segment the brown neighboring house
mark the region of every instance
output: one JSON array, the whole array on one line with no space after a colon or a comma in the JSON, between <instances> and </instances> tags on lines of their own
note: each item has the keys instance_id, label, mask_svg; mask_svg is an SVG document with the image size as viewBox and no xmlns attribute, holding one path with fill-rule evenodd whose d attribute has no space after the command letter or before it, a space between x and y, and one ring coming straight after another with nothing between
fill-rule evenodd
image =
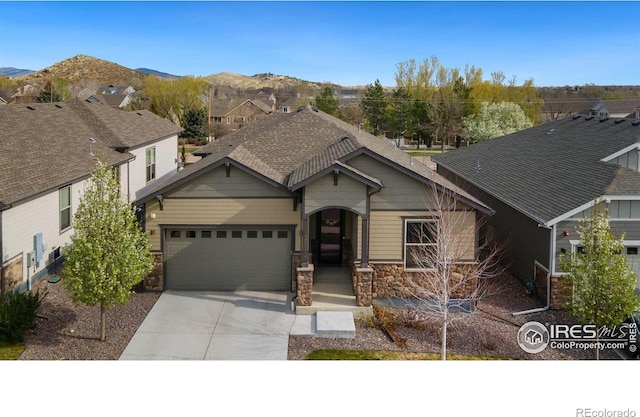
<instances>
[{"instance_id":1,"label":"brown neighboring house","mask_svg":"<svg viewBox=\"0 0 640 417\"><path fill-rule=\"evenodd\" d=\"M273 112L275 107L275 103L269 105L268 100L239 98L225 99L214 98L211 105L210 118L211 131L213 136L217 138L255 122L267 116Z\"/></svg>"}]
</instances>

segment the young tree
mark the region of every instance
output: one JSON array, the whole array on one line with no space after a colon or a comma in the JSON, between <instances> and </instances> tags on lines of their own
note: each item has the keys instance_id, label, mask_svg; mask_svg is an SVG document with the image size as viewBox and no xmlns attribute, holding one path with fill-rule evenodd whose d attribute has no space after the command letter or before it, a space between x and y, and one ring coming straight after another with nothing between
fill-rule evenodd
<instances>
[{"instance_id":1,"label":"young tree","mask_svg":"<svg viewBox=\"0 0 640 417\"><path fill-rule=\"evenodd\" d=\"M338 117L338 108L339 104L338 99L334 97L331 88L325 87L321 94L316 96L315 99L316 107L320 110L331 115Z\"/></svg>"},{"instance_id":2,"label":"young tree","mask_svg":"<svg viewBox=\"0 0 640 417\"><path fill-rule=\"evenodd\" d=\"M463 118L464 136L469 142L480 142L513 133L533 126L533 123L526 116L523 110L517 104L510 102L505 102L493 103L483 102L479 113L468 116Z\"/></svg>"},{"instance_id":3,"label":"young tree","mask_svg":"<svg viewBox=\"0 0 640 417\"><path fill-rule=\"evenodd\" d=\"M37 101L40 102L58 102L69 101L71 98L71 94L70 90L69 81L64 79L55 79L47 82L43 88L40 92Z\"/></svg>"},{"instance_id":4,"label":"young tree","mask_svg":"<svg viewBox=\"0 0 640 417\"><path fill-rule=\"evenodd\" d=\"M594 324L598 330L603 326L619 326L625 319L629 318L639 305L635 290L637 276L627 263L626 256L622 253L624 234L618 241L610 230L608 211L594 206L591 217L584 219L581 223L579 231L581 252L573 254L568 254L561 258L559 265L566 274L568 288L573 288L573 295L567 307L570 314L582 324ZM596 359L599 359L599 348L596 346ZM596 342L600 341L596 332Z\"/></svg>"},{"instance_id":5,"label":"young tree","mask_svg":"<svg viewBox=\"0 0 640 417\"><path fill-rule=\"evenodd\" d=\"M101 328L100 341L106 340L106 309L127 303L132 293L132 288L142 280L144 276L152 271L154 260L150 252L150 246L147 234L141 230L136 219L135 209L121 198L119 185L111 167L99 161L74 217L74 233L71 238L71 243L65 247L64 277L63 284L74 303L81 303L91 306L100 305Z\"/></svg>"},{"instance_id":6,"label":"young tree","mask_svg":"<svg viewBox=\"0 0 640 417\"><path fill-rule=\"evenodd\" d=\"M443 189L433 183L425 203L429 210L428 219L407 223L407 240L406 247L408 263L419 271L410 282L410 290L413 296L429 307L422 311L426 318L436 320L440 327L441 359L446 360L448 326L455 320L461 318L461 314L457 314L463 301L475 303L497 290L496 280L506 269L500 265L500 255L502 247L491 241L476 242L475 231L478 226L475 212L461 201L459 195L449 190Z\"/></svg>"}]
</instances>

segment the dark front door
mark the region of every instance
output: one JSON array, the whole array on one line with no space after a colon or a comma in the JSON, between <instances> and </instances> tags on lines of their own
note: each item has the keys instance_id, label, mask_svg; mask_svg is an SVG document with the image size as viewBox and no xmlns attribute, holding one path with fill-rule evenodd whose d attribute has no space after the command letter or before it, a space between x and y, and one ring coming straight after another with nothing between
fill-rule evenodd
<instances>
[{"instance_id":1,"label":"dark front door","mask_svg":"<svg viewBox=\"0 0 640 417\"><path fill-rule=\"evenodd\" d=\"M344 233L344 211L340 209L328 209L322 211L318 214L317 231L317 236L319 236L318 255L318 263L322 265L342 265L342 245Z\"/></svg>"}]
</instances>

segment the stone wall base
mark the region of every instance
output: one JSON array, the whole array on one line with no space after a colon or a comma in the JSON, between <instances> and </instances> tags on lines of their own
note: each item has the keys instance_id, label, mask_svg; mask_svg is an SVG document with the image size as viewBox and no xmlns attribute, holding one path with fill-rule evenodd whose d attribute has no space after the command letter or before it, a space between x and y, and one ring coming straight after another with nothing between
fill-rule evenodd
<instances>
[{"instance_id":1,"label":"stone wall base","mask_svg":"<svg viewBox=\"0 0 640 417\"><path fill-rule=\"evenodd\" d=\"M313 281L314 267L311 263L308 267L300 267L296 269L297 275L296 306L312 306L312 291Z\"/></svg>"},{"instance_id":2,"label":"stone wall base","mask_svg":"<svg viewBox=\"0 0 640 417\"><path fill-rule=\"evenodd\" d=\"M566 278L563 276L551 276L551 283L550 306L553 309L565 309L571 300L572 294L572 290L567 284Z\"/></svg>"},{"instance_id":3,"label":"stone wall base","mask_svg":"<svg viewBox=\"0 0 640 417\"><path fill-rule=\"evenodd\" d=\"M149 275L144 278L143 283L143 289L146 291L162 291L164 288L163 275L164 271L163 262L163 253L154 253L155 260L155 264L154 269Z\"/></svg>"},{"instance_id":4,"label":"stone wall base","mask_svg":"<svg viewBox=\"0 0 640 417\"><path fill-rule=\"evenodd\" d=\"M353 279L355 288L354 291L356 298L356 305L360 307L370 307L372 304L372 285L374 272L374 268L368 267L359 268L355 268L355 274Z\"/></svg>"},{"instance_id":5,"label":"stone wall base","mask_svg":"<svg viewBox=\"0 0 640 417\"><path fill-rule=\"evenodd\" d=\"M5 295L15 290L20 287L23 281L23 255L22 253L7 262L0 268L0 295Z\"/></svg>"},{"instance_id":6,"label":"stone wall base","mask_svg":"<svg viewBox=\"0 0 640 417\"><path fill-rule=\"evenodd\" d=\"M426 290L425 292L429 271L405 271L402 263L376 263L369 265L374 269L372 283L372 298L384 297L405 298L430 296ZM461 287L450 296L460 298L471 298L475 296L477 292L477 284L476 280L470 280ZM452 275L453 279L462 279L466 265L457 265Z\"/></svg>"}]
</instances>

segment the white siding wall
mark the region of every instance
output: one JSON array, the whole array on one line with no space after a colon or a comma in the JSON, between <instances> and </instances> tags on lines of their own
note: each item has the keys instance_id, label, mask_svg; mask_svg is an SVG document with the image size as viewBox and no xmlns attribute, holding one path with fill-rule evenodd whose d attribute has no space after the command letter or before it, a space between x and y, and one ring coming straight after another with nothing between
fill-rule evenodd
<instances>
[{"instance_id":1,"label":"white siding wall","mask_svg":"<svg viewBox=\"0 0 640 417\"><path fill-rule=\"evenodd\" d=\"M177 166L178 153L177 149L178 143L177 134L166 139L132 150L128 150L131 154L135 155L135 159L129 163L130 186L130 201L134 201L138 197L142 195L145 191L159 182L161 182L173 175L177 172ZM148 183L146 181L146 150L152 147L156 147L156 178ZM122 171L126 170L126 166L122 166Z\"/></svg>"},{"instance_id":2,"label":"white siding wall","mask_svg":"<svg viewBox=\"0 0 640 417\"><path fill-rule=\"evenodd\" d=\"M26 282L28 276L32 276L41 271L53 260L53 251L69 242L73 232L72 228L60 234L59 215L59 192L56 190L38 198L16 206L2 213L2 245L3 263L22 253L23 259L23 282ZM43 233L43 242L46 247L43 253L43 259L37 267L27 268L26 254L34 249L33 236L38 233ZM81 193L86 189L87 180L72 185L71 190L72 199L71 210L73 217L79 205Z\"/></svg>"}]
</instances>

